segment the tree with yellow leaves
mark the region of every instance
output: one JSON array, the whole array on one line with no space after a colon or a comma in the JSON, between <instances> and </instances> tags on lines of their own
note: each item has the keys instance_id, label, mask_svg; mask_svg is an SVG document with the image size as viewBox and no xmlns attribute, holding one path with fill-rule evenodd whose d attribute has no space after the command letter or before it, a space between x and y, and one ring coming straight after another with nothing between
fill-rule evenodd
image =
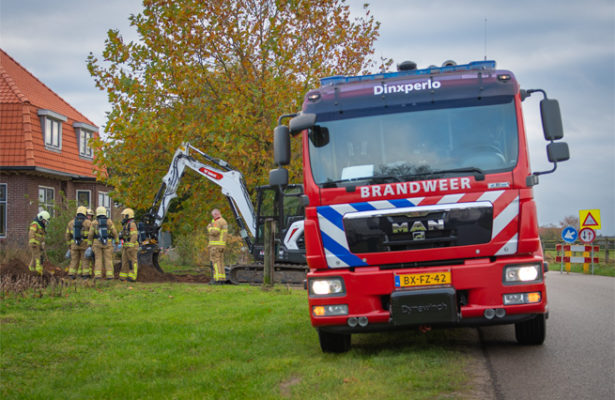
<instances>
[{"instance_id":1,"label":"tree with yellow leaves","mask_svg":"<svg viewBox=\"0 0 615 400\"><path fill-rule=\"evenodd\" d=\"M106 91L112 107L106 125L106 139L93 142L98 162L108 168L107 183L114 187L113 199L142 211L149 207L177 147L185 141L213 156L228 161L243 174L249 188L266 183L268 172L272 167L272 131L280 115L300 110L303 94L323 76L364 73L380 67L372 56L374 42L378 35L379 26L365 4L362 17L351 19L348 4L341 0L144 0L142 13L130 16L131 26L136 28L140 40L126 43L117 30L109 30L101 60L91 53L87 60L89 70L99 88ZM213 206L226 204L218 188L210 182L187 172L178 191L180 202L169 216L173 230L190 231L207 222L205 216ZM290 179L299 180L300 163L295 163Z\"/></svg>"}]
</instances>

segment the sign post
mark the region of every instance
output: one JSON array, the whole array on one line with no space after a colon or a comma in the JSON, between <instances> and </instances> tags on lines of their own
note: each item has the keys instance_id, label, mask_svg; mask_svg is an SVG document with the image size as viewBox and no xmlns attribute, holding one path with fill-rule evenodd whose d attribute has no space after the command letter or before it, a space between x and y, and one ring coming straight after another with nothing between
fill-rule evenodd
<instances>
[{"instance_id":1,"label":"sign post","mask_svg":"<svg viewBox=\"0 0 615 400\"><path fill-rule=\"evenodd\" d=\"M566 226L562 231L561 236L563 240L567 243L573 243L577 240L578 234L577 230L570 226ZM560 273L563 273L564 267L565 251L562 245L562 253L561 262ZM570 263L566 261L565 266L567 273L569 273L571 268Z\"/></svg>"}]
</instances>

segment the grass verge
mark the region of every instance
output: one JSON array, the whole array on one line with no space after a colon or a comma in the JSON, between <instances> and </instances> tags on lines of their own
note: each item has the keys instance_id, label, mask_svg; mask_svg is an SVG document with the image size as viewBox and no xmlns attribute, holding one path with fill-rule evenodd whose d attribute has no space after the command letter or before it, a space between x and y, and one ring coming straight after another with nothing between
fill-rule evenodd
<instances>
[{"instance_id":1,"label":"grass verge","mask_svg":"<svg viewBox=\"0 0 615 400\"><path fill-rule=\"evenodd\" d=\"M353 350L340 356L320 353L316 331L310 326L304 291L277 286L267 291L248 286L213 286L182 284L122 284L118 282L104 282L96 287L76 287L61 297L7 296L0 302L0 398L44 398L81 399L85 398L212 399L327 399L470 398L472 387L471 344L466 343L462 330L433 331L426 335L414 331L383 335L353 335Z\"/></svg>"}]
</instances>

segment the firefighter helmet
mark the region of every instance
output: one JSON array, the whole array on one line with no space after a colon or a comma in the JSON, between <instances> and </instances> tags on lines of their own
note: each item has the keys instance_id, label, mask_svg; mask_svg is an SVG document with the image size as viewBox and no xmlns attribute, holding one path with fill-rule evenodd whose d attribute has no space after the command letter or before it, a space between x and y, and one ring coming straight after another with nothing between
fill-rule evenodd
<instances>
[{"instance_id":1,"label":"firefighter helmet","mask_svg":"<svg viewBox=\"0 0 615 400\"><path fill-rule=\"evenodd\" d=\"M77 209L76 214L81 214L85 216L87 212L87 208L84 206L79 206Z\"/></svg>"},{"instance_id":2,"label":"firefighter helmet","mask_svg":"<svg viewBox=\"0 0 615 400\"><path fill-rule=\"evenodd\" d=\"M134 210L130 208L125 208L121 213L122 217L126 219L133 219L134 217Z\"/></svg>"},{"instance_id":3,"label":"firefighter helmet","mask_svg":"<svg viewBox=\"0 0 615 400\"><path fill-rule=\"evenodd\" d=\"M86 214L87 215L92 215L92 216L94 215L94 211L92 209L88 208Z\"/></svg>"},{"instance_id":4,"label":"firefighter helmet","mask_svg":"<svg viewBox=\"0 0 615 400\"><path fill-rule=\"evenodd\" d=\"M107 216L107 211L105 207L101 206L100 206L96 208L96 216Z\"/></svg>"},{"instance_id":5,"label":"firefighter helmet","mask_svg":"<svg viewBox=\"0 0 615 400\"><path fill-rule=\"evenodd\" d=\"M50 218L50 215L48 211L42 210L44 211L40 211L37 215L37 219L40 221L48 222Z\"/></svg>"}]
</instances>

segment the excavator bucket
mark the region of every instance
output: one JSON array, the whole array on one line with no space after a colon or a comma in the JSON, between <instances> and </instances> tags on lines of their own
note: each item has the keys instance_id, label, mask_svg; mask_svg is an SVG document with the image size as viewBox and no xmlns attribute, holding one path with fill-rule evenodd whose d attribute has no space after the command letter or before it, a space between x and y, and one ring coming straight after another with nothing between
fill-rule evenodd
<instances>
[{"instance_id":1,"label":"excavator bucket","mask_svg":"<svg viewBox=\"0 0 615 400\"><path fill-rule=\"evenodd\" d=\"M142 246L138 253L138 263L140 269L145 268L153 268L161 273L165 273L160 266L158 261L160 249L157 245L153 244L148 244Z\"/></svg>"}]
</instances>

